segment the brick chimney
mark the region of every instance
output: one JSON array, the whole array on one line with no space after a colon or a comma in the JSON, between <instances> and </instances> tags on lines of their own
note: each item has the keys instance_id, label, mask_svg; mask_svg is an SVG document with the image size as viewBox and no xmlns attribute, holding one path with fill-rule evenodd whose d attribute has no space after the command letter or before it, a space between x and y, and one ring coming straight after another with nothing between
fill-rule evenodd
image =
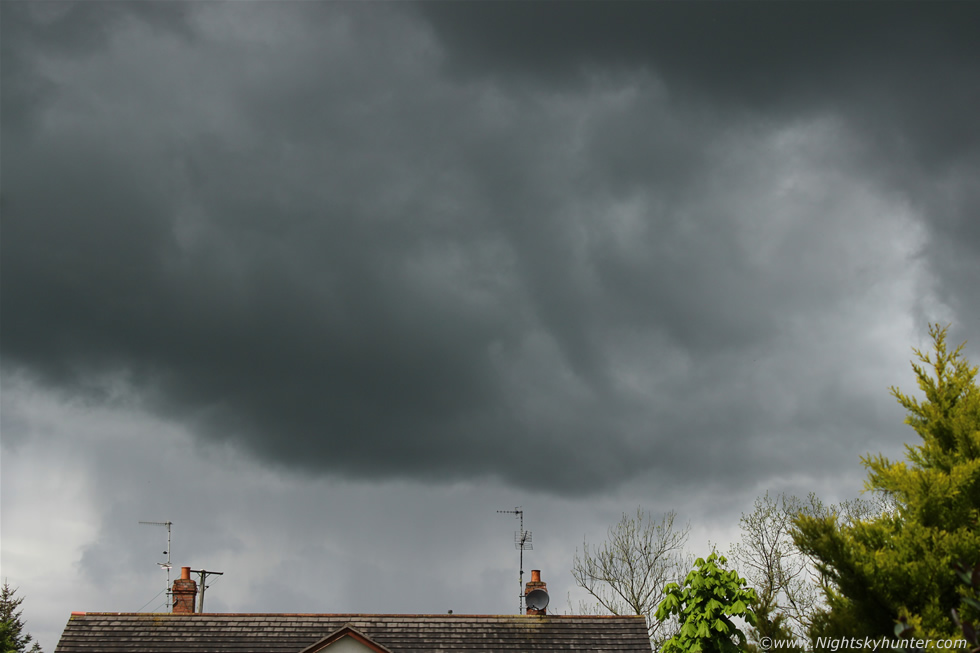
<instances>
[{"instance_id":1,"label":"brick chimney","mask_svg":"<svg viewBox=\"0 0 980 653\"><path fill-rule=\"evenodd\" d=\"M181 567L181 578L174 581L172 590L173 600L172 613L182 613L186 614L195 612L195 603L197 592L197 584L190 576L190 567Z\"/></svg>"},{"instance_id":2,"label":"brick chimney","mask_svg":"<svg viewBox=\"0 0 980 653\"><path fill-rule=\"evenodd\" d=\"M546 607L548 602L547 589L546 583L541 581L541 574L540 570L531 570L531 581L525 584L525 591L524 591L526 610L526 615L546 615ZM530 595L536 592L532 598Z\"/></svg>"}]
</instances>

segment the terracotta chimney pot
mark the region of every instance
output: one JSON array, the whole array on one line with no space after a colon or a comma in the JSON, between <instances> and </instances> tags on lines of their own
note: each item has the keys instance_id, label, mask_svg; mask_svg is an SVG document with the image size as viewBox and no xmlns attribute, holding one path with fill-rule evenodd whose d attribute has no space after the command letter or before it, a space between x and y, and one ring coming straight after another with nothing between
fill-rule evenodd
<instances>
[{"instance_id":1,"label":"terracotta chimney pot","mask_svg":"<svg viewBox=\"0 0 980 653\"><path fill-rule=\"evenodd\" d=\"M181 567L181 578L174 581L172 590L173 600L172 613L178 613L187 614L195 612L195 602L197 594L197 585L195 581L190 578L190 567Z\"/></svg>"},{"instance_id":2,"label":"terracotta chimney pot","mask_svg":"<svg viewBox=\"0 0 980 653\"><path fill-rule=\"evenodd\" d=\"M525 584L524 597L536 590L541 590L547 593L547 584L541 580L541 570L531 570L531 576L532 580ZM530 607L526 607L525 615L533 615L542 616L547 614L546 608L536 609Z\"/></svg>"}]
</instances>

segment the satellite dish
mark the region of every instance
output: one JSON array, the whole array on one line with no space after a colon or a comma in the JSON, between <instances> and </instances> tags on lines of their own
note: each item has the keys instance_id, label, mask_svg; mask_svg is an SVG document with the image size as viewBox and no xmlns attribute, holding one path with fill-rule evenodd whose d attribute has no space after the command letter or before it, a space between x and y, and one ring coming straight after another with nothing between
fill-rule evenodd
<instances>
[{"instance_id":1,"label":"satellite dish","mask_svg":"<svg viewBox=\"0 0 980 653\"><path fill-rule=\"evenodd\" d=\"M535 589L526 595L525 602L527 608L535 610L543 610L549 605L549 595L544 589Z\"/></svg>"}]
</instances>

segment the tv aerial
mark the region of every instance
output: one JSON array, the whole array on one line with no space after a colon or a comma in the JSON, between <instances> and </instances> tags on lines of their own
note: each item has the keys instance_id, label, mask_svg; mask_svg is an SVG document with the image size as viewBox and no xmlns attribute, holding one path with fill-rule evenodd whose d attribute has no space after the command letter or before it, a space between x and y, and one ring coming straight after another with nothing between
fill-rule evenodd
<instances>
[{"instance_id":1,"label":"tv aerial","mask_svg":"<svg viewBox=\"0 0 980 653\"><path fill-rule=\"evenodd\" d=\"M163 522L153 521L138 521L142 525L150 525L165 526L167 530L167 547L163 554L167 556L166 562L158 562L157 565L162 569L167 571L167 581L165 591L168 597L171 591L170 572L172 568L171 557L171 531L172 521Z\"/></svg>"},{"instance_id":2,"label":"tv aerial","mask_svg":"<svg viewBox=\"0 0 980 653\"><path fill-rule=\"evenodd\" d=\"M522 507L518 506L513 510L497 510L496 513L507 514L514 514L520 521L520 530L515 533L515 547L520 551L519 578L519 603L518 614L522 614L525 598L523 592L524 588L523 577L523 552L526 550L533 550L532 537L532 533L523 529L523 512Z\"/></svg>"}]
</instances>

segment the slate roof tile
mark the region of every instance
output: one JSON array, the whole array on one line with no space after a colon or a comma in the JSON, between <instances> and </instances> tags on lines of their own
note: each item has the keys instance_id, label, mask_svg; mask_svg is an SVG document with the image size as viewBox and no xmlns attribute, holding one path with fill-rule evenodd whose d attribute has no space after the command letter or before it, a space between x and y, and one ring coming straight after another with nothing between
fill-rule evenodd
<instances>
[{"instance_id":1,"label":"slate roof tile","mask_svg":"<svg viewBox=\"0 0 980 653\"><path fill-rule=\"evenodd\" d=\"M222 614L73 613L54 653L221 653L225 651L265 653L298 653L347 625L395 653L431 653L449 651L516 651L549 653L561 651L651 653L644 617L635 616L543 616L310 614L298 615L266 614Z\"/></svg>"}]
</instances>

